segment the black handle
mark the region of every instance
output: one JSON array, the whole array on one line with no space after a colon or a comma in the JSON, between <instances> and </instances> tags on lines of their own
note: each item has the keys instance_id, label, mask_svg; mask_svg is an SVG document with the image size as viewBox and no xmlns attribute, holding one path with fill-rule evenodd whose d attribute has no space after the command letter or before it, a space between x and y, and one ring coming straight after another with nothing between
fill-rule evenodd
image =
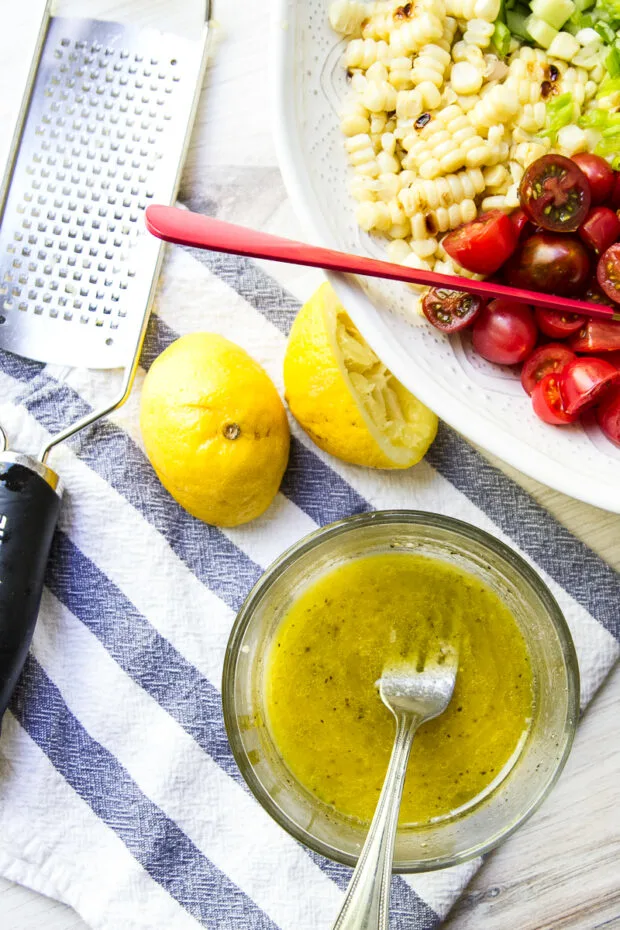
<instances>
[{"instance_id":1,"label":"black handle","mask_svg":"<svg viewBox=\"0 0 620 930\"><path fill-rule=\"evenodd\" d=\"M54 532L58 519L61 500L58 478L50 469L25 455L6 453L0 455L0 724L25 661L32 638L40 605L46 567Z\"/></svg>"}]
</instances>

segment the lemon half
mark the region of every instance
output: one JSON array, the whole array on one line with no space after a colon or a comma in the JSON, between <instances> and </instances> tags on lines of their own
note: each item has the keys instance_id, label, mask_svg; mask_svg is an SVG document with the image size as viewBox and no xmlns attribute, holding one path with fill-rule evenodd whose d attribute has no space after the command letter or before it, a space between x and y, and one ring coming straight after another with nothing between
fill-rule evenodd
<instances>
[{"instance_id":1,"label":"lemon half","mask_svg":"<svg viewBox=\"0 0 620 930\"><path fill-rule=\"evenodd\" d=\"M302 427L319 447L342 460L359 465L387 469L406 469L421 460L435 437L438 424L437 416L415 398L391 373L368 345L352 322L329 284L325 282L301 309L292 327L284 361L285 396L291 411Z\"/></svg>"}]
</instances>

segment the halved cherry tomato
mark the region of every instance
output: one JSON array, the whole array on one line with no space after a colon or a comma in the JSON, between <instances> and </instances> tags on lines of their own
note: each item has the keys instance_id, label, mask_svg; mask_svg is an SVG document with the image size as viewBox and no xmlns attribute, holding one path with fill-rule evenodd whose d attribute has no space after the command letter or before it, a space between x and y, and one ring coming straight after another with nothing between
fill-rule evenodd
<instances>
[{"instance_id":1,"label":"halved cherry tomato","mask_svg":"<svg viewBox=\"0 0 620 930\"><path fill-rule=\"evenodd\" d=\"M565 411L569 416L581 414L587 407L591 406L612 386L620 381L620 372L608 362L599 358L582 358L577 358L566 366L559 377L560 391Z\"/></svg>"},{"instance_id":2,"label":"halved cherry tomato","mask_svg":"<svg viewBox=\"0 0 620 930\"><path fill-rule=\"evenodd\" d=\"M461 330L470 325L477 316L484 305L483 298L460 291L438 288L431 288L425 295L422 301L422 309L425 316L433 326L445 333L452 333Z\"/></svg>"},{"instance_id":3,"label":"halved cherry tomato","mask_svg":"<svg viewBox=\"0 0 620 930\"><path fill-rule=\"evenodd\" d=\"M599 255L620 238L620 220L613 210L604 206L597 206L590 210L586 218L579 229L579 235L583 242Z\"/></svg>"},{"instance_id":4,"label":"halved cherry tomato","mask_svg":"<svg viewBox=\"0 0 620 930\"><path fill-rule=\"evenodd\" d=\"M509 215L510 220L515 228L518 239L522 239L531 234L536 230L531 223L526 213L522 209L518 209Z\"/></svg>"},{"instance_id":5,"label":"halved cherry tomato","mask_svg":"<svg viewBox=\"0 0 620 930\"><path fill-rule=\"evenodd\" d=\"M524 362L521 373L521 383L527 394L531 395L537 383L548 374L558 374L570 362L576 358L575 353L560 343L549 343L536 349Z\"/></svg>"},{"instance_id":6,"label":"halved cherry tomato","mask_svg":"<svg viewBox=\"0 0 620 930\"><path fill-rule=\"evenodd\" d=\"M586 176L574 162L564 156L556 155L545 155L535 161L527 168L521 182L519 192L521 206L534 224L551 231L560 232L571 232L577 230L587 215L591 200L590 190Z\"/></svg>"},{"instance_id":7,"label":"halved cherry tomato","mask_svg":"<svg viewBox=\"0 0 620 930\"><path fill-rule=\"evenodd\" d=\"M595 271L586 290L583 295L583 300L590 302L615 307L614 302L604 293L599 284L596 275Z\"/></svg>"},{"instance_id":8,"label":"halved cherry tomato","mask_svg":"<svg viewBox=\"0 0 620 930\"><path fill-rule=\"evenodd\" d=\"M541 307L535 307L535 314L536 322L541 332L553 339L562 339L566 338L581 328L586 321L584 316L569 312L567 313L546 309Z\"/></svg>"},{"instance_id":9,"label":"halved cherry tomato","mask_svg":"<svg viewBox=\"0 0 620 930\"><path fill-rule=\"evenodd\" d=\"M497 298L481 311L473 326L473 345L478 354L489 361L499 364L511 365L521 363L532 351L537 339L537 329L531 308L520 303Z\"/></svg>"},{"instance_id":10,"label":"halved cherry tomato","mask_svg":"<svg viewBox=\"0 0 620 930\"><path fill-rule=\"evenodd\" d=\"M600 428L608 439L616 445L620 446L620 387L613 387L606 395L596 409L596 418Z\"/></svg>"},{"instance_id":11,"label":"halved cherry tomato","mask_svg":"<svg viewBox=\"0 0 620 930\"><path fill-rule=\"evenodd\" d=\"M597 279L600 286L607 296L616 303L620 303L620 243L615 243L606 250L600 258L597 267Z\"/></svg>"},{"instance_id":12,"label":"halved cherry tomato","mask_svg":"<svg viewBox=\"0 0 620 930\"><path fill-rule=\"evenodd\" d=\"M591 201L593 205L604 204L608 202L613 190L615 181L614 172L608 162L600 156L588 153L581 153L573 156L572 161L576 163L588 180L591 194Z\"/></svg>"},{"instance_id":13,"label":"halved cherry tomato","mask_svg":"<svg viewBox=\"0 0 620 930\"><path fill-rule=\"evenodd\" d=\"M585 288L591 273L590 257L584 245L577 237L546 232L532 235L520 244L503 269L505 279L508 285L553 293L563 296L578 296Z\"/></svg>"},{"instance_id":14,"label":"halved cherry tomato","mask_svg":"<svg viewBox=\"0 0 620 930\"><path fill-rule=\"evenodd\" d=\"M577 415L569 415L565 410L559 388L559 375L552 373L543 377L535 386L532 393L532 403L534 411L539 418L550 425L564 425L575 421Z\"/></svg>"},{"instance_id":15,"label":"halved cherry tomato","mask_svg":"<svg viewBox=\"0 0 620 930\"><path fill-rule=\"evenodd\" d=\"M515 249L517 244L517 235L515 229L508 216L499 210L494 210L482 215L477 219L458 228L444 238L442 244L448 254L467 270L483 275L492 275L505 262Z\"/></svg>"},{"instance_id":16,"label":"halved cherry tomato","mask_svg":"<svg viewBox=\"0 0 620 930\"><path fill-rule=\"evenodd\" d=\"M610 199L610 206L614 209L620 209L620 172L614 172L614 184L611 192Z\"/></svg>"},{"instance_id":17,"label":"halved cherry tomato","mask_svg":"<svg viewBox=\"0 0 620 930\"><path fill-rule=\"evenodd\" d=\"M579 331L572 335L567 343L573 351L580 353L606 353L612 351L620 350L620 323L612 321L591 319L586 321Z\"/></svg>"}]
</instances>

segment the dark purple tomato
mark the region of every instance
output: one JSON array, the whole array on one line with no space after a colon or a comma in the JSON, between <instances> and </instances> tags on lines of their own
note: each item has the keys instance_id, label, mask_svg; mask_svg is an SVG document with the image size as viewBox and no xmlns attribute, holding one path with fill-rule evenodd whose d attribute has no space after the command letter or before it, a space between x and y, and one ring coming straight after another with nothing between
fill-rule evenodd
<instances>
[{"instance_id":1,"label":"dark purple tomato","mask_svg":"<svg viewBox=\"0 0 620 930\"><path fill-rule=\"evenodd\" d=\"M574 296L582 293L590 279L591 268L588 252L580 240L572 236L546 232L535 234L520 244L515 252L504 267L504 276L507 283L512 286L552 293L562 296Z\"/></svg>"},{"instance_id":2,"label":"dark purple tomato","mask_svg":"<svg viewBox=\"0 0 620 930\"><path fill-rule=\"evenodd\" d=\"M577 230L587 215L591 201L591 195L587 177L574 161L561 155L550 154L537 159L527 168L520 184L519 193L521 207L535 225L554 232L573 232Z\"/></svg>"},{"instance_id":3,"label":"dark purple tomato","mask_svg":"<svg viewBox=\"0 0 620 930\"><path fill-rule=\"evenodd\" d=\"M441 288L431 288L425 295L422 301L422 309L426 317L433 326L445 333L453 333L463 329L470 325L482 309L484 302L481 297L460 291Z\"/></svg>"}]
</instances>

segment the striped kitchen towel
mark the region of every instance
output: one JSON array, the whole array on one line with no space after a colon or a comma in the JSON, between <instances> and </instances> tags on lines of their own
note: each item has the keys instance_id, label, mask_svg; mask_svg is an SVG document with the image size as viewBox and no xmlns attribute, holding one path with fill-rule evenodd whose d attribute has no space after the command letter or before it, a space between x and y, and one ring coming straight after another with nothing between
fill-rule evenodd
<instances>
[{"instance_id":1,"label":"striped kitchen towel","mask_svg":"<svg viewBox=\"0 0 620 930\"><path fill-rule=\"evenodd\" d=\"M55 453L54 463L67 488L32 650L0 740L0 874L74 906L88 924L103 930L195 930L200 926L225 930L314 930L331 927L351 871L307 852L267 817L246 789L227 746L218 691L225 648L236 610L262 571L282 550L316 527L342 517L375 508L406 507L437 511L469 521L504 539L536 565L561 604L573 632L581 663L583 705L589 700L620 653L620 576L452 431L443 426L425 462L405 473L378 473L346 465L323 455L293 423L292 457L281 490L272 508L255 523L228 531L206 526L182 511L161 487L143 453L138 426L140 382L155 356L180 334L198 329L216 330L242 344L265 367L280 389L283 344L299 303L263 267L242 259L170 249L133 396L111 420L97 424ZM0 354L0 421L18 449L38 449L45 437L93 406L110 376L67 371ZM436 928L480 863L475 862L442 872L394 879L392 927L401 930Z\"/></svg>"}]
</instances>

